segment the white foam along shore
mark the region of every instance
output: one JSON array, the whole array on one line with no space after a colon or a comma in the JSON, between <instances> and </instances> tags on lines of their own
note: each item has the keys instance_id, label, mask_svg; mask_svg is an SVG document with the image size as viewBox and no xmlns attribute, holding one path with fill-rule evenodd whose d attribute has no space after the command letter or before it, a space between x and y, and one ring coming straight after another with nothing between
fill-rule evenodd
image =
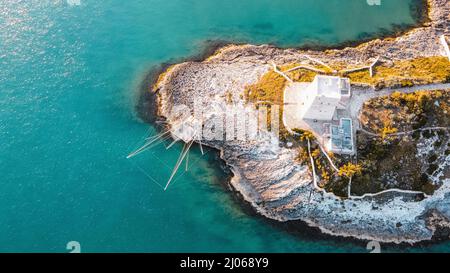
<instances>
[{"instance_id":1,"label":"white foam along shore","mask_svg":"<svg viewBox=\"0 0 450 273\"><path fill-rule=\"evenodd\" d=\"M300 220L328 234L382 242L401 243L414 243L431 239L439 236L439 231L450 227L450 179L442 180L442 186L432 195L419 202L400 192L386 192L381 200L372 196L356 199L343 199L315 188L311 174L307 167L295 163L296 151L279 145L276 137L267 132L265 137L254 141L203 141L203 144L220 150L222 159L229 165L234 175L230 183L261 215L279 221L287 221ZM271 63L282 64L298 62L309 63L312 58L326 62L330 60L357 66L381 56L384 61L402 60L421 57L442 56L445 52L441 40L442 35L449 36L450 32L449 16L450 10L447 0L428 0L430 21L424 26L418 27L395 39L378 39L353 47L323 51L288 49L281 49L267 45L232 45L224 47L203 62L187 62L175 65L162 76L155 89L158 93L159 113L172 127L181 124L186 120L179 117L172 117L170 113L174 105L185 105L192 109L197 98L207 98L208 103L204 105L204 112L208 114L203 123L207 126L218 116L223 116L231 107L226 101L227 96L232 96L234 103L242 103L242 114L257 114L251 106L246 105L240 97L245 87L255 82L271 68ZM445 162L450 165L450 155Z\"/></svg>"}]
</instances>

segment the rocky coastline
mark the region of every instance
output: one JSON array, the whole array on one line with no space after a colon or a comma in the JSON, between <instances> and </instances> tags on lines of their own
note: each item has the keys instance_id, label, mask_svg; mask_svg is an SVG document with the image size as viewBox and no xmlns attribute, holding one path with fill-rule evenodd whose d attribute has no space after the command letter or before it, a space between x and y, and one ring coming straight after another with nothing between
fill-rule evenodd
<instances>
[{"instance_id":1,"label":"rocky coastline","mask_svg":"<svg viewBox=\"0 0 450 273\"><path fill-rule=\"evenodd\" d=\"M317 191L314 187L309 169L295 163L296 152L279 144L276 137L267 132L264 137L255 141L201 141L206 145L219 151L222 159L230 168L233 174L230 184L258 213L272 220L283 222L295 222L300 221L329 235L392 243L415 243L437 239L448 238L450 227L450 179L445 179L442 186L431 196L420 201L414 200L398 193L388 193L381 198L371 197L358 200L344 199L323 191ZM447 0L428 0L428 20L423 20L423 25L408 31L396 38L377 39L352 47L322 50L281 49L270 45L225 45L205 59L200 58L165 67L158 72L159 76L156 84L149 87L151 82L155 81L156 74L143 83L143 88L151 90L145 96L150 96L157 100L157 106L151 112L163 119L165 124L173 127L186 122L186 118L171 115L174 105L184 105L193 110L196 98L208 97L208 103L203 106L204 112L208 114L205 123L212 123L214 118L229 111L228 95L237 104L242 105L242 114L256 114L252 108L246 105L241 96L245 87L256 82L265 73L270 70L270 63L285 64L304 60L306 55L324 62L339 62L357 66L381 55L381 61L388 62L424 57L442 56L442 47L438 40L441 35L450 36L450 8ZM143 104L144 109L150 105Z\"/></svg>"}]
</instances>

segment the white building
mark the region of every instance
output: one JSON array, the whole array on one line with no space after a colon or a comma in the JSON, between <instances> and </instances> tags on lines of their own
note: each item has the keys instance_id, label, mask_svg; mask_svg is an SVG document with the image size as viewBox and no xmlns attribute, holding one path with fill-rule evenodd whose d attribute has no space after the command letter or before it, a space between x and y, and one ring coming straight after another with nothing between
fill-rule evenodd
<instances>
[{"instance_id":1,"label":"white building","mask_svg":"<svg viewBox=\"0 0 450 273\"><path fill-rule=\"evenodd\" d=\"M348 103L351 97L350 79L331 76L324 76L320 75L315 77L314 81L310 83L292 83L287 86L284 95L284 111L283 117L285 125L288 129L302 129L312 131L317 138L328 151L340 154L354 154L354 143L352 119L347 108Z\"/></svg>"}]
</instances>

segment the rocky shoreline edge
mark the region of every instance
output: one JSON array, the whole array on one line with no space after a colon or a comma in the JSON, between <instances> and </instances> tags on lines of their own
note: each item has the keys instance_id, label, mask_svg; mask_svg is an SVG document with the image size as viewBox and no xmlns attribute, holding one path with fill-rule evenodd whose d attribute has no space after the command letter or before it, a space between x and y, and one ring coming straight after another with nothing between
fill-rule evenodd
<instances>
[{"instance_id":1,"label":"rocky shoreline edge","mask_svg":"<svg viewBox=\"0 0 450 273\"><path fill-rule=\"evenodd\" d=\"M260 46L244 45L230 45L226 46L222 44L211 48L202 56L186 61L167 72L162 80L158 82L157 93L146 92L140 102L157 101L156 107L151 108L149 104L140 104L141 109L140 113L144 112L148 116L167 118L168 108L177 100L187 102L184 96L189 94L183 89L183 85L193 87L190 83L180 82L180 73L189 76L192 68L197 71L202 69L202 64L206 66L223 65L230 65L238 58L244 59L243 63L247 65L244 69L254 69L255 67L247 63L255 61L259 65L270 60L276 60L282 62L287 62L298 57L299 53L291 49L280 49L267 45ZM421 230L415 235L409 232L417 227L413 224L403 230L400 235L394 230L390 230L387 237L382 230L377 235L361 234L359 228L336 227L334 224L332 229L327 228L313 220L315 217L306 217L303 211L294 216L265 208L265 204L256 198L248 186L260 185L248 183L248 179L240 179L240 163L231 161L232 153L225 155L228 147L224 147L219 143L205 143L221 152L221 157L234 173L230 183L255 210L268 218L283 222L300 223L307 223L310 227L318 228L324 233L335 236L350 237L365 240L376 240L391 243L415 243L430 240L437 240L443 237L448 238L448 229L447 224L434 226L435 230ZM361 44L355 48L344 48L328 52L307 50L308 54L324 59L330 58L356 62L369 54L371 47L383 52L383 40L378 39L370 42ZM431 0L427 3L431 6L429 26L418 27L408 31L404 35L420 37L424 35L423 31L431 28L436 32L443 17L445 26L448 14L448 9L436 14L436 7L444 7L446 1ZM429 47L429 43L420 39L414 50L403 54L394 51L390 51L392 57L401 59L419 56L434 56L438 50L436 45ZM149 74L141 89L148 91L153 84L169 65ZM244 84L254 81L257 76L239 85L238 90ZM165 120L171 125L181 121ZM333 216L324 217L324 221L333 220ZM420 220L425 228L429 227L424 220ZM259 67L259 75L266 70ZM173 91L175 87L180 88L175 95ZM448 35L448 23L444 33ZM427 50L418 50L418 49L425 46ZM420 214L424 219L428 219L424 214ZM233 145L240 146L242 149L242 144L238 143ZM395 39L396 41L401 40L403 36ZM303 173L304 177L308 177L307 173ZM363 223L368 220L360 219ZM352 54L354 58L347 58ZM204 56L211 56L205 60ZM152 122L152 119L143 119ZM212 51L216 54L211 55Z\"/></svg>"}]
</instances>

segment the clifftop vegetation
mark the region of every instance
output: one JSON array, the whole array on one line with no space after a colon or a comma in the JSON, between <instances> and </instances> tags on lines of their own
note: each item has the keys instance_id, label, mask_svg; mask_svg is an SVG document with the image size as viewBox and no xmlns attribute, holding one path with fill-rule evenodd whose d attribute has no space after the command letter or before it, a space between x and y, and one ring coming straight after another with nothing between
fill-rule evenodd
<instances>
[{"instance_id":1,"label":"clifftop vegetation","mask_svg":"<svg viewBox=\"0 0 450 273\"><path fill-rule=\"evenodd\" d=\"M396 92L389 96L380 97L370 100L364 104L360 118L362 125L365 129L379 134L379 136L371 136L362 132L358 134L358 158L363 167L362 175L354 178L353 191L359 193L374 192L394 187L404 189L420 191L430 194L440 185L435 181L441 181L443 176L448 176L450 172L449 168L444 163L446 155L450 154L449 137L449 132L445 130L431 130L419 131L423 128L436 127L450 127L450 91L445 91L422 91L408 94Z\"/></svg>"},{"instance_id":2,"label":"clifftop vegetation","mask_svg":"<svg viewBox=\"0 0 450 273\"><path fill-rule=\"evenodd\" d=\"M373 85L377 88L392 87L406 87L421 84L439 83L446 82L450 82L450 67L448 58L444 57L430 57L426 58L420 58L394 62L390 63L385 63L375 66L374 71L374 77L370 77L368 71L363 71L353 72L346 75L345 76L350 78L352 83L361 83Z\"/></svg>"},{"instance_id":3,"label":"clifftop vegetation","mask_svg":"<svg viewBox=\"0 0 450 273\"><path fill-rule=\"evenodd\" d=\"M380 97L369 101L364 104L360 118L361 123L364 128L372 132L384 134L394 133L398 131L402 132L409 131L426 127L450 127L450 90L444 90L442 91L420 91L408 94L404 93L396 92L389 96Z\"/></svg>"}]
</instances>

